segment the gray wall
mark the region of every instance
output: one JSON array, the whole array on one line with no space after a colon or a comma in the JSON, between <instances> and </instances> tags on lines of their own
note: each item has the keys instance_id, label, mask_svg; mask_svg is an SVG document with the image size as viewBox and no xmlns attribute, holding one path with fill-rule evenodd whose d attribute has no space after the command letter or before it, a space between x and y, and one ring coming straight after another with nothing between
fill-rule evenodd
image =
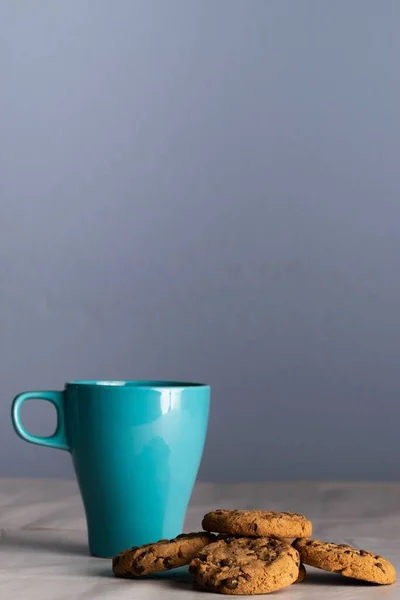
<instances>
[{"instance_id":1,"label":"gray wall","mask_svg":"<svg viewBox=\"0 0 400 600\"><path fill-rule=\"evenodd\" d=\"M396 0L159 0L124 1L4 0L0 4L0 350L0 474L14 476L72 476L68 454L31 446L15 437L8 418L11 398L24 389L58 388L70 378L188 378L213 384L213 409L201 478L214 480L305 479L395 479L399 477L400 362L400 109L400 3ZM26 420L34 432L49 433L55 420L50 406L36 404L26 409Z\"/></svg>"}]
</instances>

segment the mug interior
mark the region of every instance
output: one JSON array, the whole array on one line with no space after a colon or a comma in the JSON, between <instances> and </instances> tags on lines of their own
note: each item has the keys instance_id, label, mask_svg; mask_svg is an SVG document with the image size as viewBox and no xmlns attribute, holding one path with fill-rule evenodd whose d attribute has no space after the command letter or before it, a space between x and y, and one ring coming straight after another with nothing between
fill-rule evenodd
<instances>
[{"instance_id":1,"label":"mug interior","mask_svg":"<svg viewBox=\"0 0 400 600\"><path fill-rule=\"evenodd\" d=\"M66 383L67 386L88 386L99 387L103 386L133 388L131 387L139 388L137 387L150 388L169 388L206 387L206 384L191 382L156 380L73 380Z\"/></svg>"}]
</instances>

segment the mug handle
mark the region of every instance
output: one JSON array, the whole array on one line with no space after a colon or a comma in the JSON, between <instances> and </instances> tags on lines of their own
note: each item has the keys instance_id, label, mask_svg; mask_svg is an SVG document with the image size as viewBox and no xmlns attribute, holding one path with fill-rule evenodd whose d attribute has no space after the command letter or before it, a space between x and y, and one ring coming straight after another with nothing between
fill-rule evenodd
<instances>
[{"instance_id":1,"label":"mug handle","mask_svg":"<svg viewBox=\"0 0 400 600\"><path fill-rule=\"evenodd\" d=\"M70 451L66 436L64 409L64 404L63 400L64 394L62 391L31 391L29 392L24 392L16 396L13 401L11 414L13 426L17 434L24 440L31 443L63 450ZM57 414L57 425L55 433L51 436L43 437L31 434L23 427L20 416L22 404L31 399L36 399L48 401L55 406Z\"/></svg>"}]
</instances>

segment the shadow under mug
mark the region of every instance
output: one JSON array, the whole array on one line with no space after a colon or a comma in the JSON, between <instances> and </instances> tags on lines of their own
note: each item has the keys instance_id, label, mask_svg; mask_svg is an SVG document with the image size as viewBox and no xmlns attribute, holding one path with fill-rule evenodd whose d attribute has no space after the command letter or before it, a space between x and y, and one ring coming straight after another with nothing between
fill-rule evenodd
<instances>
[{"instance_id":1,"label":"shadow under mug","mask_svg":"<svg viewBox=\"0 0 400 600\"><path fill-rule=\"evenodd\" d=\"M100 557L111 557L130 547L177 536L182 531L184 518L201 460L207 430L210 394L209 386L194 383L154 381L74 381L67 383L63 391L33 391L21 393L14 399L12 407L12 420L15 431L23 439L31 443L66 450L71 454L86 514L90 554ZM21 424L20 411L23 403L31 399L43 399L53 404L57 412L57 429L51 437L41 437L30 434Z\"/></svg>"}]
</instances>

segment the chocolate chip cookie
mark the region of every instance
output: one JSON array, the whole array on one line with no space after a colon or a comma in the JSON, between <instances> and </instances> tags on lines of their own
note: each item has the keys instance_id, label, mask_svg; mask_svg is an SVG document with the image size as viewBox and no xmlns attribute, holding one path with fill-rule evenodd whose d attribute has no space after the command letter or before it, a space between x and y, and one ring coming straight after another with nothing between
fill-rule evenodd
<instances>
[{"instance_id":1,"label":"chocolate chip cookie","mask_svg":"<svg viewBox=\"0 0 400 600\"><path fill-rule=\"evenodd\" d=\"M306 570L303 564L301 563L300 562L299 568L299 572L298 579L294 582L297 583L301 583L306 577Z\"/></svg>"},{"instance_id":2,"label":"chocolate chip cookie","mask_svg":"<svg viewBox=\"0 0 400 600\"><path fill-rule=\"evenodd\" d=\"M247 538L227 537L204 547L191 562L189 569L199 585L207 590L225 594L262 594L272 592L288 586L298 580L300 559L297 550L290 545L274 538Z\"/></svg>"},{"instance_id":3,"label":"chocolate chip cookie","mask_svg":"<svg viewBox=\"0 0 400 600\"><path fill-rule=\"evenodd\" d=\"M311 566L340 574L344 576L382 585L395 583L396 573L394 566L386 559L369 551L357 549L345 544L337 544L324 542L313 539L297 539L292 545L299 551L301 561Z\"/></svg>"},{"instance_id":4,"label":"chocolate chip cookie","mask_svg":"<svg viewBox=\"0 0 400 600\"><path fill-rule=\"evenodd\" d=\"M131 578L180 567L189 564L196 554L206 546L216 540L215 536L207 532L182 534L171 540L161 540L157 542L129 549L122 552L113 558L112 566L114 575L118 577Z\"/></svg>"},{"instance_id":5,"label":"chocolate chip cookie","mask_svg":"<svg viewBox=\"0 0 400 600\"><path fill-rule=\"evenodd\" d=\"M215 532L259 537L266 536L270 536L282 538L292 538L309 537L312 533L312 524L307 518L300 514L295 513L254 510L230 510L221 509L207 513L203 519L202 525L205 530Z\"/></svg>"}]
</instances>

